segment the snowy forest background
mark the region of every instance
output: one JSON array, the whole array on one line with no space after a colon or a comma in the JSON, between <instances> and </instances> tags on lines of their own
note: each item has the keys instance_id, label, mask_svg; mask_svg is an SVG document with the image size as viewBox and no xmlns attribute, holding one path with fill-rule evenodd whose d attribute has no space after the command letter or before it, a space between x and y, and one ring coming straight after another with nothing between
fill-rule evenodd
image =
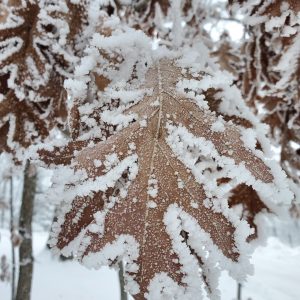
<instances>
[{"instance_id":1,"label":"snowy forest background","mask_svg":"<svg viewBox=\"0 0 300 300\"><path fill-rule=\"evenodd\" d=\"M180 269L187 281L187 288L177 287L162 277L151 285L140 288L149 290L148 299L182 299L293 300L300 299L300 182L300 2L296 0L238 0L171 0L112 1L100 0L67 1L0 0L0 299L8 300L71 299L133 299L132 295L141 295L136 291L135 274L136 260L131 258L127 240L119 247L112 248L108 259L98 256L89 260L88 247L80 234L83 227L68 225L69 213L79 206L77 197L81 196L87 206L91 205L95 220L85 228L94 239L91 243L101 253L97 240L103 238L105 223L110 222L108 213L130 194L130 187L144 170L135 170L139 165L134 155L141 157L144 153L138 139L125 132L127 128L140 133L152 124L149 118L157 111L163 115L162 103L171 100L153 96L161 83L173 87L164 91L192 99L202 114L196 116L209 116L203 122L203 136L196 135L193 127L198 125L185 120L178 124L166 113L164 129L158 127L156 139L162 134L175 155L205 188L204 207L213 210L212 217L223 213L226 218L216 217L216 222L226 227L228 219L238 234L234 235L234 248L242 258L232 265L218 251L225 253L230 245L219 243L212 230L210 239L203 235L200 240L209 245L202 251L188 239L192 231L181 225L181 240L176 244L175 220L192 220L176 207L164 215L165 228L173 239L173 247L187 243L190 256L196 257L201 279L199 287L205 292L194 292L193 269ZM147 197L146 208L155 210L159 202L160 182L151 169L146 190ZM115 151L109 142L113 137L119 142L119 134L128 149L128 156L122 160L121 149L116 158L104 151ZM102 215L89 198L100 192L105 202ZM87 256L84 265L97 268L97 257L103 266L98 270L84 268L73 257ZM233 128L241 135L240 140L232 137L227 144L224 132ZM175 252L182 261L189 256L178 248ZM181 190L186 183L178 177L176 189ZM83 204L74 218L80 219L85 208ZM107 167L100 176L96 171L103 163ZM197 201L191 203L192 209L198 209ZM123 284L131 295L122 293ZM157 65L163 70L152 74ZM248 258L254 267L254 274L248 264ZM222 136L216 143L214 134ZM81 245L87 247L83 256ZM245 156L244 148L252 155ZM218 246L210 246L208 239ZM82 167L87 173L78 173ZM62 214L66 221L59 221ZM60 252L72 257L65 258ZM175 73L177 82L172 82ZM80 240L80 246L73 242Z\"/></svg>"}]
</instances>

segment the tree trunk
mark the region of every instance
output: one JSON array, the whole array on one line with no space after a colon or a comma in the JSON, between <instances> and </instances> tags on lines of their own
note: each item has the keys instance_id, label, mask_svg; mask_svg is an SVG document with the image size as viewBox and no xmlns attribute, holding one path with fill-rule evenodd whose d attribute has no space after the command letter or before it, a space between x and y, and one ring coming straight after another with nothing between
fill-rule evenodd
<instances>
[{"instance_id":1,"label":"tree trunk","mask_svg":"<svg viewBox=\"0 0 300 300\"><path fill-rule=\"evenodd\" d=\"M24 185L22 198L22 202L19 221L19 233L22 239L19 250L19 259L20 263L18 284L17 291L16 300L30 300L31 289L33 268L32 241L32 220L34 200L35 193L36 187L36 168L27 161L25 169L24 180Z\"/></svg>"}]
</instances>

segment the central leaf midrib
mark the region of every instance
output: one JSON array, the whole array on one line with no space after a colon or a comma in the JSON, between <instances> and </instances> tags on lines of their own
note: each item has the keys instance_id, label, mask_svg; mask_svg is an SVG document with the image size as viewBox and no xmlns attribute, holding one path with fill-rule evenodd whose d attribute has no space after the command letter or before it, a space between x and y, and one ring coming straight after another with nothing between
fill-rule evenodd
<instances>
[{"instance_id":1,"label":"central leaf midrib","mask_svg":"<svg viewBox=\"0 0 300 300\"><path fill-rule=\"evenodd\" d=\"M163 97L162 96L163 92L162 87L162 76L159 63L158 63L156 68L157 70L157 84L158 90L157 94L159 101L158 119L154 138L153 147L149 171L150 169L150 174L148 174L148 179L149 181L151 175L153 174L154 166L154 160L156 152L159 135L160 130L162 125L161 123L163 115L162 112L162 101ZM141 256L139 257L143 258L142 257L144 252L144 247L146 240L146 236L148 224L147 220L148 218L149 212L149 208L147 204L149 201L149 195L147 192L147 198L145 204L144 226L141 249ZM144 275L143 260L141 259L140 266L141 270L141 283L142 283L144 279ZM147 188L148 186L148 182L147 183Z\"/></svg>"}]
</instances>

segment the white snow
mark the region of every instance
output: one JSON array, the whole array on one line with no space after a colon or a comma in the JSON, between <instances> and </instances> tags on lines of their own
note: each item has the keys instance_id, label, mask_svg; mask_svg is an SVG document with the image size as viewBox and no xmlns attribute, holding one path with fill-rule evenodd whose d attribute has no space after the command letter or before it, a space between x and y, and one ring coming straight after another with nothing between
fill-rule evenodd
<instances>
[{"instance_id":1,"label":"white snow","mask_svg":"<svg viewBox=\"0 0 300 300\"><path fill-rule=\"evenodd\" d=\"M157 197L158 193L158 182L154 175L151 175L148 181L148 184L147 193L150 197L155 198Z\"/></svg>"},{"instance_id":2,"label":"white snow","mask_svg":"<svg viewBox=\"0 0 300 300\"><path fill-rule=\"evenodd\" d=\"M117 271L104 267L99 270L89 270L79 264L78 262L70 260L63 262L52 256L50 252L45 247L48 236L47 232L35 232L33 236L35 262L34 265L34 270L32 294L32 300L66 300L70 299L75 300L80 300L84 299L93 300L116 300L120 299ZM295 300L300 299L300 289L299 285L300 271L300 245L292 248L284 244L275 238L269 238L266 247L258 247L255 252L251 260L255 268L254 276L250 276L242 288L242 299L246 300L250 299L255 300ZM221 292L221 300L230 300L235 299L236 295L237 283L224 272L223 272L220 279L219 288ZM9 231L0 229L0 257L5 253L10 260L10 252ZM0 290L1 300L10 300L10 287L9 283L0 281Z\"/></svg>"},{"instance_id":3,"label":"white snow","mask_svg":"<svg viewBox=\"0 0 300 300\"><path fill-rule=\"evenodd\" d=\"M222 118L219 117L217 121L212 124L212 128L211 126L212 131L217 132L223 132L225 130L224 121L223 122Z\"/></svg>"},{"instance_id":4,"label":"white snow","mask_svg":"<svg viewBox=\"0 0 300 300\"><path fill-rule=\"evenodd\" d=\"M7 58L20 50L23 44L23 40L22 39L18 37L13 37L15 38L10 38L0 42L0 62L4 61Z\"/></svg>"},{"instance_id":5,"label":"white snow","mask_svg":"<svg viewBox=\"0 0 300 300\"><path fill-rule=\"evenodd\" d=\"M32 296L32 300L57 300L62 299L83 300L81 299L96 300L102 299L109 300L113 300L118 299L119 293L118 279L116 271L110 269L105 267L98 271L90 270L71 260L63 262L56 258L51 253L46 247L46 242L49 234L45 232L36 232L33 237L34 253L35 258L33 279ZM4 254L10 255L9 231L4 230L0 230L0 256ZM0 296L1 300L10 300L10 286L8 282L4 283L0 281Z\"/></svg>"}]
</instances>

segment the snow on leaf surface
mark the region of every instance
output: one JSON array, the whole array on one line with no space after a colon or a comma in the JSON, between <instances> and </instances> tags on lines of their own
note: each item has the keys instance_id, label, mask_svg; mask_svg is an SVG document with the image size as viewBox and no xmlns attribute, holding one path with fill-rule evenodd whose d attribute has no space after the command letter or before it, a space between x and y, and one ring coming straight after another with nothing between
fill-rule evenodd
<instances>
[{"instance_id":1,"label":"snow on leaf surface","mask_svg":"<svg viewBox=\"0 0 300 300\"><path fill-rule=\"evenodd\" d=\"M66 117L66 93L63 89L64 78L69 76L72 71L73 64L78 60L74 46L74 41L82 28L85 0L80 4L72 4L72 1L1 1L0 6L0 116L0 130L5 134L1 135L1 150L13 152L20 146L26 148L32 143L47 137L51 128L58 123L61 124Z\"/></svg>"},{"instance_id":2,"label":"snow on leaf surface","mask_svg":"<svg viewBox=\"0 0 300 300\"><path fill-rule=\"evenodd\" d=\"M244 96L250 106L253 106L256 111L263 111L260 115L261 120L270 125L272 136L281 146L281 153L280 158L282 167L285 171L295 182L299 182L300 157L297 151L300 146L299 128L300 120L299 83L300 65L299 66L300 52L300 1L293 0L283 1L275 0L262 2L250 1L239 1L242 5L241 10L245 9L246 16L243 21L248 28L249 38L243 47L243 51L246 58L246 70L240 68L240 74L243 78L241 83ZM236 6L235 0L232 6Z\"/></svg>"},{"instance_id":3,"label":"snow on leaf surface","mask_svg":"<svg viewBox=\"0 0 300 300\"><path fill-rule=\"evenodd\" d=\"M244 184L241 184L231 191L232 194L229 199L229 207L237 207L241 206L241 217L247 221L251 227L255 229L254 233L248 237L248 241L254 239L258 237L258 227L255 221L258 214L264 212L270 212L270 208L261 200L256 192L253 188L248 186Z\"/></svg>"},{"instance_id":4,"label":"snow on leaf surface","mask_svg":"<svg viewBox=\"0 0 300 300\"><path fill-rule=\"evenodd\" d=\"M220 119L204 105L199 105L200 98L190 97L191 93L178 89L178 82L183 79L191 78L187 69L180 68L174 60L162 59L152 65L147 72L142 88L151 89L153 94L148 94L124 110L123 115L135 114L135 118L124 128L119 130L106 140L85 148L75 155L75 179L65 186L63 213L54 225L50 243L55 251L68 255L73 253L88 267L100 267L104 265L114 265L121 260L125 261L125 274L127 290L137 299L163 299L167 298L184 299L201 299L203 286L212 299L218 299L217 280L220 270L225 269L233 276L240 279L251 270L248 260L249 246L246 240L251 231L247 223L241 220L228 206L226 196L229 186L217 184L220 178L229 178L237 184L245 183L257 191L263 191L269 199L277 199L285 188L284 180L279 181L273 170L272 166L265 161L261 152L256 152L245 146L241 138L241 128L230 121L222 121L222 130L213 130L215 123Z\"/></svg>"}]
</instances>

